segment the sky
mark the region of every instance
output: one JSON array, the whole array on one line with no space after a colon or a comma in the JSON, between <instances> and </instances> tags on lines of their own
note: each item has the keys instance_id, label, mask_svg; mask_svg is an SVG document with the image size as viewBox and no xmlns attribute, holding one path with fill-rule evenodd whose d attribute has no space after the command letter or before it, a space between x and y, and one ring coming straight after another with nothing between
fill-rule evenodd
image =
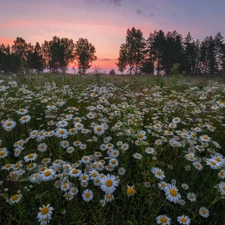
<instances>
[{"instance_id":1,"label":"sky","mask_svg":"<svg viewBox=\"0 0 225 225\"><path fill-rule=\"evenodd\" d=\"M225 0L0 0L0 43L8 44L12 45L16 37L22 37L28 43L35 44L36 42L43 43L45 40L50 41L55 34L61 38L65 37L72 39L76 42L80 38L87 38L89 42L95 46L98 60L92 63L92 69L97 68L103 72L107 72L111 69L117 68L115 64L119 55L120 45L125 42L127 29L134 27L141 30L145 38L148 38L149 34L162 29L165 33L176 30L185 37L189 31L195 40L199 39L202 40L207 36L214 36L219 32L225 37Z\"/></svg>"}]
</instances>

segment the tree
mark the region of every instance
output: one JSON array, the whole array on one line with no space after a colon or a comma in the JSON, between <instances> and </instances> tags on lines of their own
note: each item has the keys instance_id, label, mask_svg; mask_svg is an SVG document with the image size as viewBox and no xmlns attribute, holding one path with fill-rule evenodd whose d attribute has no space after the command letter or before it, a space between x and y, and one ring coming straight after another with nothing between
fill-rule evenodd
<instances>
[{"instance_id":1,"label":"tree","mask_svg":"<svg viewBox=\"0 0 225 225\"><path fill-rule=\"evenodd\" d=\"M45 61L43 56L41 47L38 41L34 47L33 51L28 54L28 67L31 69L36 69L38 71L42 71L44 69Z\"/></svg>"},{"instance_id":2,"label":"tree","mask_svg":"<svg viewBox=\"0 0 225 225\"><path fill-rule=\"evenodd\" d=\"M146 50L147 58L151 61L153 62L154 67L156 67L158 74L160 71L160 70L164 69L163 66L163 61L165 56L166 41L164 32L161 30L157 31L154 31L154 33L150 33L149 37L146 42L147 43Z\"/></svg>"},{"instance_id":3,"label":"tree","mask_svg":"<svg viewBox=\"0 0 225 225\"><path fill-rule=\"evenodd\" d=\"M127 62L127 55L128 55L126 46L123 42L123 44L121 44L120 49L118 61L119 62L115 64L117 65L119 71L122 73L123 72L126 70Z\"/></svg>"},{"instance_id":4,"label":"tree","mask_svg":"<svg viewBox=\"0 0 225 225\"><path fill-rule=\"evenodd\" d=\"M26 41L21 37L17 37L15 41L14 42L14 43L11 48L12 53L15 53L13 54L18 55L23 62L25 66L26 67L27 67L27 63L28 55L32 52L33 48L33 46L29 43L30 44L26 43Z\"/></svg>"},{"instance_id":5,"label":"tree","mask_svg":"<svg viewBox=\"0 0 225 225\"><path fill-rule=\"evenodd\" d=\"M127 31L127 35L126 37L125 44L122 44L120 48L120 55L118 59L118 63L117 64L120 71L123 71L126 67L128 64L130 75L134 70L134 73L137 73L141 71L142 60L144 59L145 41L144 37L143 39L143 34L140 29L135 29L134 27L130 30L129 28Z\"/></svg>"},{"instance_id":6,"label":"tree","mask_svg":"<svg viewBox=\"0 0 225 225\"><path fill-rule=\"evenodd\" d=\"M56 36L55 35L51 41L44 41L44 43L42 46L42 48L45 60L47 65L49 66L50 70L53 70L51 69L58 71L58 69L63 70L61 71L65 72L69 63L74 61L75 57L74 53L75 45L72 39L64 38L60 38Z\"/></svg>"},{"instance_id":7,"label":"tree","mask_svg":"<svg viewBox=\"0 0 225 225\"><path fill-rule=\"evenodd\" d=\"M89 43L87 39L81 38L79 38L75 45L75 58L78 64L78 68L83 75L86 71L88 69L91 67L91 63L95 60L97 59L96 54L95 56L96 51L94 46L90 43Z\"/></svg>"}]
</instances>

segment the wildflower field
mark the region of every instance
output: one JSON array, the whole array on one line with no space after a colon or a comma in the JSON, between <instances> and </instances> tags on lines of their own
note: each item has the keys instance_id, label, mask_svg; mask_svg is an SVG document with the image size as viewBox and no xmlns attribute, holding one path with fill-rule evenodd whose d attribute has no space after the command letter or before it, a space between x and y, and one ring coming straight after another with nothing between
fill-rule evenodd
<instances>
[{"instance_id":1,"label":"wildflower field","mask_svg":"<svg viewBox=\"0 0 225 225\"><path fill-rule=\"evenodd\" d=\"M225 225L225 84L217 80L197 79L154 77L114 77L58 75L38 75L26 76L21 79L11 76L0 76L0 220L3 225L31 224L78 225L153 225L160 224L167 225L210 224Z\"/></svg>"}]
</instances>

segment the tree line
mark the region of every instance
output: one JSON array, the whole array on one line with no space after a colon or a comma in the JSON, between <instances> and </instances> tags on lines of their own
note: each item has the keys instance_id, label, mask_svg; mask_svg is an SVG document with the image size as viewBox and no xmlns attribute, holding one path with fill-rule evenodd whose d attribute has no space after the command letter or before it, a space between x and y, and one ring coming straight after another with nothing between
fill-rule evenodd
<instances>
[{"instance_id":1,"label":"tree line","mask_svg":"<svg viewBox=\"0 0 225 225\"><path fill-rule=\"evenodd\" d=\"M165 33L161 30L150 33L147 39L144 38L141 30L134 27L127 30L125 42L121 44L119 51L119 56L116 64L120 72L127 72L131 74L137 74L142 73L149 74L153 74L155 70L159 73L171 74L175 65L181 74L221 74L225 73L225 47L224 38L219 32L214 36L208 36L201 42L198 38L195 42L189 31L185 38L176 31L169 32ZM54 36L51 41L45 41L42 45L38 42L34 45L28 43L21 37L17 37L12 46L0 44L0 70L8 72L18 73L23 68L27 70L34 69L42 72L45 67L51 71L60 71L65 72L69 64L76 62L79 71L83 74L91 67L91 63L97 59L95 47L85 38L80 38L76 43L71 39Z\"/></svg>"},{"instance_id":2,"label":"tree line","mask_svg":"<svg viewBox=\"0 0 225 225\"><path fill-rule=\"evenodd\" d=\"M117 65L120 72L128 71L130 73L142 73L153 74L155 69L158 73L163 72L170 75L175 64L181 74L212 74L225 73L225 47L224 38L219 32L214 36L216 37L208 36L201 42L198 38L195 42L189 31L186 37L184 37L176 31L165 33L161 30L150 33L149 37L145 39L141 30L133 27L132 29L128 29L125 41L120 47L119 56Z\"/></svg>"},{"instance_id":3,"label":"tree line","mask_svg":"<svg viewBox=\"0 0 225 225\"><path fill-rule=\"evenodd\" d=\"M38 41L34 46L30 43L28 43L21 37L17 37L12 46L1 44L0 47L0 69L1 71L17 73L23 68L23 70L35 70L39 72L44 70L46 68L51 71L59 71L65 72L69 64L76 61L78 68L81 73L85 73L87 69L91 67L91 62L97 59L95 54L96 50L94 46L85 38L80 38L75 44L72 39L64 38L60 38L55 36L49 41L45 41L41 46Z\"/></svg>"}]
</instances>

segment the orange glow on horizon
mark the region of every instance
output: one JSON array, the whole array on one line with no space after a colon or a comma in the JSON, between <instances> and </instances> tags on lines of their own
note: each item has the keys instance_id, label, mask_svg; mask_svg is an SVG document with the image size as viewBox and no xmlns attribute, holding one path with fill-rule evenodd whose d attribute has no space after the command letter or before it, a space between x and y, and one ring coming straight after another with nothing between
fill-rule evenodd
<instances>
[{"instance_id":1,"label":"orange glow on horizon","mask_svg":"<svg viewBox=\"0 0 225 225\"><path fill-rule=\"evenodd\" d=\"M4 37L0 37L0 46L2 44L6 45L10 45L10 46L14 44L14 40L9 38Z\"/></svg>"}]
</instances>

